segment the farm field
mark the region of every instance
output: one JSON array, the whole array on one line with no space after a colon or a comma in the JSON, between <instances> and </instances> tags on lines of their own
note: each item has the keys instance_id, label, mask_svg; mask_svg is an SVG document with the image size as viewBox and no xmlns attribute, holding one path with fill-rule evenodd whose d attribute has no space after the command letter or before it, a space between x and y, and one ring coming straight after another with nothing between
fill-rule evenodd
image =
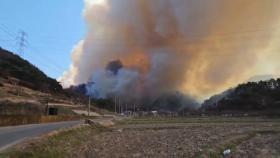
<instances>
[{"instance_id":1,"label":"farm field","mask_svg":"<svg viewBox=\"0 0 280 158\"><path fill-rule=\"evenodd\" d=\"M222 157L276 157L280 155L280 126L279 119L251 118L236 118L213 117L209 118L156 118L134 119L127 119L110 128L99 128L86 126L45 138L45 142L37 140L37 143L26 143L24 149L22 146L13 150L8 154L17 155L32 157L40 157L40 155L55 155L58 157L100 157L104 158L117 157L154 157L158 158L167 157ZM224 150L230 150L229 155L223 155Z\"/></svg>"}]
</instances>

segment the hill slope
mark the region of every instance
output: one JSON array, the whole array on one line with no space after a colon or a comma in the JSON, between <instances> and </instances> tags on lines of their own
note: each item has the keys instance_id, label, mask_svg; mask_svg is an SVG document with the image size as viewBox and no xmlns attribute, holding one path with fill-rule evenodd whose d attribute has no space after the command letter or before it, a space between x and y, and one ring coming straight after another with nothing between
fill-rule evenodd
<instances>
[{"instance_id":1,"label":"hill slope","mask_svg":"<svg viewBox=\"0 0 280 158\"><path fill-rule=\"evenodd\" d=\"M18 79L18 84L20 84L26 87L28 87L35 90L39 90L47 92L61 92L62 90L62 86L54 79L50 78L41 71L36 67L27 61L12 53L8 51L1 48L0 49L0 77L8 79L9 78L13 78Z\"/></svg>"},{"instance_id":2,"label":"hill slope","mask_svg":"<svg viewBox=\"0 0 280 158\"><path fill-rule=\"evenodd\" d=\"M245 84L240 84L234 89L225 92L219 95L214 96L204 102L201 108L206 111L216 111L220 112L225 111L240 111L247 112L258 111L263 112L267 111L274 112L280 111L280 79L271 79L271 80L256 82L249 82Z\"/></svg>"},{"instance_id":3,"label":"hill slope","mask_svg":"<svg viewBox=\"0 0 280 158\"><path fill-rule=\"evenodd\" d=\"M77 104L81 104L77 97L65 91L60 84L56 80L49 77L36 67L27 61L12 53L6 50L0 48L0 115L37 115L44 114L45 108L48 103L54 103L59 106L64 108L59 112L70 114L73 112L69 110Z\"/></svg>"}]
</instances>

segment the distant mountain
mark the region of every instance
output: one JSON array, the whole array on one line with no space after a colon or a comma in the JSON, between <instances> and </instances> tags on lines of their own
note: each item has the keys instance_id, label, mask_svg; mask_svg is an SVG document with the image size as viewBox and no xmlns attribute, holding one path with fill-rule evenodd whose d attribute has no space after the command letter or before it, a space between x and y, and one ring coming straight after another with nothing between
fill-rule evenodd
<instances>
[{"instance_id":1,"label":"distant mountain","mask_svg":"<svg viewBox=\"0 0 280 158\"><path fill-rule=\"evenodd\" d=\"M227 91L221 94L214 96L207 100L203 103L201 109L208 112L212 111L216 112L231 111L241 111L245 112L260 111L262 112L267 111L280 111L280 79L269 79L271 80L256 82L250 82L243 84L238 85L236 88Z\"/></svg>"},{"instance_id":2,"label":"distant mountain","mask_svg":"<svg viewBox=\"0 0 280 158\"><path fill-rule=\"evenodd\" d=\"M10 79L16 80L16 82L22 86L24 86L32 89L37 90L48 92L62 92L62 86L56 80L49 77L41 71L36 67L27 61L23 59L17 55L10 52L1 48L0 49L0 78L4 78L7 80L12 80Z\"/></svg>"}]
</instances>

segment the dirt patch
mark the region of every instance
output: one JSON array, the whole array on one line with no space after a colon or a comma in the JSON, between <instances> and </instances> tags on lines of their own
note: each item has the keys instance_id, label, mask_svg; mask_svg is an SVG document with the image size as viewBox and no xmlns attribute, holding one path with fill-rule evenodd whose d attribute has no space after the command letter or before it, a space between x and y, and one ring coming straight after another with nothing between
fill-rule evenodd
<instances>
[{"instance_id":1,"label":"dirt patch","mask_svg":"<svg viewBox=\"0 0 280 158\"><path fill-rule=\"evenodd\" d=\"M99 158L143 158L177 158L200 157L223 157L222 152L227 149L232 150L228 157L268 157L279 156L280 136L280 122L272 120L270 121L266 120L266 122L251 122L247 123L227 122L197 123L197 120L192 123L183 123L180 121L177 123L161 123L129 124L118 124L112 128L105 128L99 129L87 127L77 129L63 133L56 134L44 139L44 141L40 141L33 143L22 150L13 152L14 155L26 155L29 157L60 157Z\"/></svg>"},{"instance_id":2,"label":"dirt patch","mask_svg":"<svg viewBox=\"0 0 280 158\"><path fill-rule=\"evenodd\" d=\"M280 155L280 134L278 133L261 133L263 134L258 134L254 137L250 139L247 141L242 142L241 144L236 147L236 149L231 156L237 158L260 158L279 157Z\"/></svg>"},{"instance_id":3,"label":"dirt patch","mask_svg":"<svg viewBox=\"0 0 280 158\"><path fill-rule=\"evenodd\" d=\"M121 158L140 157L167 158L174 157L219 157L220 151L223 146L218 145L228 144L231 140L239 139L249 134L257 129L266 129L270 127L263 124L257 124L249 126L247 125L227 125L219 124L208 126L210 125L199 125L179 124L175 125L165 124L165 127L162 123L160 126L154 125L147 126L143 125L134 127L134 128L122 126L110 132L106 132L94 137L90 144L87 147L83 154L83 157L100 157L104 158L117 157ZM229 142L225 141L229 140Z\"/></svg>"}]
</instances>

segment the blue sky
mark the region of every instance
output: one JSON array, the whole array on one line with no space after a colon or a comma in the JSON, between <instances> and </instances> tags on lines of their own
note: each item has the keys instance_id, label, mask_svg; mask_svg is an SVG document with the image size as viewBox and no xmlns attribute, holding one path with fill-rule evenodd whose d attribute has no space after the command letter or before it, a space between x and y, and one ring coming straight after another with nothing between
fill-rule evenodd
<instances>
[{"instance_id":1,"label":"blue sky","mask_svg":"<svg viewBox=\"0 0 280 158\"><path fill-rule=\"evenodd\" d=\"M27 39L28 43L25 49L23 57L39 68L51 77L56 78L60 76L68 67L70 63L70 56L72 48L79 40L83 38L85 28L82 16L83 4L83 0L1 0L0 5L0 47L7 49L14 52L18 52L18 47L16 38L20 30L25 31L28 35Z\"/></svg>"}]
</instances>

